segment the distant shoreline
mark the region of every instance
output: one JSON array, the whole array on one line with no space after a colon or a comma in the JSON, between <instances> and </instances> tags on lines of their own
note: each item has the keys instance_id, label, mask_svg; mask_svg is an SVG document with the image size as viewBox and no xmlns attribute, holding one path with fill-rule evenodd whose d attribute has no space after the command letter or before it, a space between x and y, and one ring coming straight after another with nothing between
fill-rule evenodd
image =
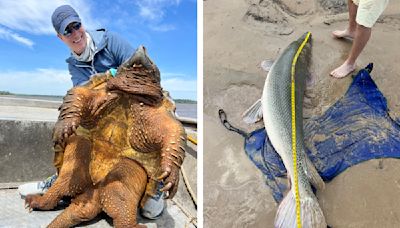
<instances>
[{"instance_id":1,"label":"distant shoreline","mask_svg":"<svg viewBox=\"0 0 400 228\"><path fill-rule=\"evenodd\" d=\"M45 98L53 100L57 100L62 101L62 100L64 96L56 95L37 95L21 94L17 94L11 93L7 91L0 91L0 96L18 96L22 97L39 98ZM188 99L175 99L173 100L177 103L186 104L197 104L197 101Z\"/></svg>"}]
</instances>

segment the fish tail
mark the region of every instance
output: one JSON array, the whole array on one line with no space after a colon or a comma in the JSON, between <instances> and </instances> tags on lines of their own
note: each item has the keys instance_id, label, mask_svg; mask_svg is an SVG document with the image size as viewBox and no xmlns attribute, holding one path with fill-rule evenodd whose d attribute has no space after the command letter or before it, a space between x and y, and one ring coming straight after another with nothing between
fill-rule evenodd
<instances>
[{"instance_id":1,"label":"fish tail","mask_svg":"<svg viewBox=\"0 0 400 228\"><path fill-rule=\"evenodd\" d=\"M328 228L321 208L315 196L313 195L311 196L303 196L300 201L301 215L301 222L303 228ZM275 221L275 228L297 228L296 215L296 208L295 195L292 189L283 200L279 206L276 216Z\"/></svg>"}]
</instances>

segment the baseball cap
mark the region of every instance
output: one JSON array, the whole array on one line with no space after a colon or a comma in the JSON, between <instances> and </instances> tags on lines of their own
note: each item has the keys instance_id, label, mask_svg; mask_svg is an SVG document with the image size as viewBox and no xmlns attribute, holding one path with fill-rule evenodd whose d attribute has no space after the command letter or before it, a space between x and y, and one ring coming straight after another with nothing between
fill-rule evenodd
<instances>
[{"instance_id":1,"label":"baseball cap","mask_svg":"<svg viewBox=\"0 0 400 228\"><path fill-rule=\"evenodd\" d=\"M81 22L79 16L73 8L69 5L62 5L55 9L55 10L52 15L52 22L53 26L57 33L62 34L63 34L66 28L70 23L75 22Z\"/></svg>"}]
</instances>

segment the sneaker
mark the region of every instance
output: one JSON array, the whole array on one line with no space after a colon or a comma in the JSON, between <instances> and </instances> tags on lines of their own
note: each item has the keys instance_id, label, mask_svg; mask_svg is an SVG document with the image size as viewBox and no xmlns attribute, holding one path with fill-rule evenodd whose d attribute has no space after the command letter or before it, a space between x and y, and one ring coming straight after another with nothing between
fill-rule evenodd
<instances>
[{"instance_id":1,"label":"sneaker","mask_svg":"<svg viewBox=\"0 0 400 228\"><path fill-rule=\"evenodd\" d=\"M55 181L57 178L57 174L54 174L46 179L46 180L38 182L34 182L23 184L18 187L18 191L22 198L26 197L27 195L44 194L51 186Z\"/></svg>"},{"instance_id":2,"label":"sneaker","mask_svg":"<svg viewBox=\"0 0 400 228\"><path fill-rule=\"evenodd\" d=\"M140 209L141 215L145 218L153 220L159 218L162 213L164 209L164 197L150 197L146 202L143 208ZM164 194L160 195L163 196L163 195Z\"/></svg>"},{"instance_id":3,"label":"sneaker","mask_svg":"<svg viewBox=\"0 0 400 228\"><path fill-rule=\"evenodd\" d=\"M160 182L157 187L157 192L155 196L148 198L143 208L139 209L142 216L148 219L152 219L153 220L159 218L162 213L164 209L164 193L159 190L163 187L163 184Z\"/></svg>"}]
</instances>

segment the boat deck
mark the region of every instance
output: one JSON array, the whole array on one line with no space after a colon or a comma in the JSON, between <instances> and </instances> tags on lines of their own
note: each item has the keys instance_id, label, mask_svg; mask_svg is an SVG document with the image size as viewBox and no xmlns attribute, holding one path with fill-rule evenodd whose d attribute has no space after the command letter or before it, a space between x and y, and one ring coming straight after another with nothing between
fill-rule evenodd
<instances>
[{"instance_id":1,"label":"boat deck","mask_svg":"<svg viewBox=\"0 0 400 228\"><path fill-rule=\"evenodd\" d=\"M45 227L59 214L65 209L62 205L51 211L32 211L30 214L28 210L24 208L24 201L20 196L16 188L18 183L14 183L8 186L2 182L0 192L0 227L30 227L34 228L41 227ZM139 223L147 225L149 228L160 227L195 227L196 221L196 210L186 189L182 181L181 181L178 193L173 200L166 200L166 207L161 217L155 220L150 220L139 217L138 219ZM112 219L104 213L102 213L90 222L81 223L76 227L100 227L98 228L112 227Z\"/></svg>"}]
</instances>

